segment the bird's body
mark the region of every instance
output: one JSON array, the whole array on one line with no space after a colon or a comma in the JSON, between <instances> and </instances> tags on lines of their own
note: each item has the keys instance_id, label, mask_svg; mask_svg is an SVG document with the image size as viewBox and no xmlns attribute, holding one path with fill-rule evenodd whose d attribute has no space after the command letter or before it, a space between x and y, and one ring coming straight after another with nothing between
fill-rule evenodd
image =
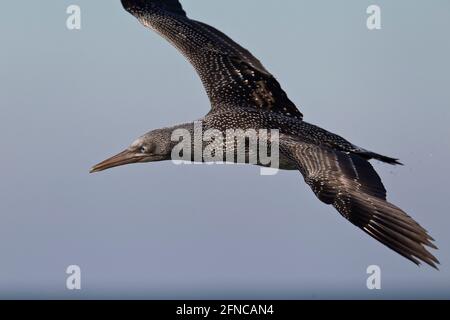
<instances>
[{"instance_id":1,"label":"bird's body","mask_svg":"<svg viewBox=\"0 0 450 320\"><path fill-rule=\"evenodd\" d=\"M262 136L259 130L279 130L279 169L299 170L318 198L324 203L333 205L344 217L373 237L405 257L416 263L423 261L435 267L437 259L426 250L425 246L435 247L427 233L421 226L399 208L386 201L386 191L379 177L368 160L375 159L392 164L400 164L397 160L358 147L341 137L304 121L302 114L282 89L278 82L250 52L213 27L188 18L178 0L122 0L123 7L144 25L156 31L173 44L192 64L201 78L211 103L211 111L200 120L203 130L215 130L225 135L231 129L246 131L254 130L260 139L270 139L267 135ZM172 150L177 143L170 137L176 129L183 129L191 133L195 132L195 123L188 123L168 128L154 130L139 138L125 151L95 166L92 171L99 171L120 165L139 162L159 161L172 159ZM234 142L223 145L225 154L227 148L236 147ZM190 160L194 161L196 156L192 153Z\"/></svg>"}]
</instances>

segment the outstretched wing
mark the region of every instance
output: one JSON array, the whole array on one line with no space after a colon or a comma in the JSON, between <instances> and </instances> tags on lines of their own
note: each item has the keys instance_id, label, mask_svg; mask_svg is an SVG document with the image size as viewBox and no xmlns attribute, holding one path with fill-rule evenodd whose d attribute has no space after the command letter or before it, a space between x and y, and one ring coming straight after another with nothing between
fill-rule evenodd
<instances>
[{"instance_id":1,"label":"outstretched wing","mask_svg":"<svg viewBox=\"0 0 450 320\"><path fill-rule=\"evenodd\" d=\"M342 216L388 247L415 263L420 265L420 260L436 268L438 261L433 255L426 250L425 246L437 249L431 241L433 240L422 227L401 209L386 201L386 191L380 178L369 162L356 155L344 153L324 147L296 141L283 141L280 147L282 152L296 163L306 182L321 201L334 206Z\"/></svg>"},{"instance_id":2,"label":"outstretched wing","mask_svg":"<svg viewBox=\"0 0 450 320\"><path fill-rule=\"evenodd\" d=\"M178 0L122 0L125 9L136 17L144 25L156 31L169 41L184 54L197 71L203 83L211 102L212 110L237 107L250 107L274 112L301 119L302 115L295 105L287 96L277 81L252 54L220 31L206 24L188 18Z\"/></svg>"}]
</instances>

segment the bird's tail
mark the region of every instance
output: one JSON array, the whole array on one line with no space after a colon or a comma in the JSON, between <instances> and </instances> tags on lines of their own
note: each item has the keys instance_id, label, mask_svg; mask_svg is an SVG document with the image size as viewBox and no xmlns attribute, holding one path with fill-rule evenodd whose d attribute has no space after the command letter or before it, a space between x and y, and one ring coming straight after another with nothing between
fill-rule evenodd
<instances>
[{"instance_id":1,"label":"bird's tail","mask_svg":"<svg viewBox=\"0 0 450 320\"><path fill-rule=\"evenodd\" d=\"M403 165L400 161L399 163L399 159L388 157L380 154L365 150L355 153L367 160L374 159L393 165Z\"/></svg>"}]
</instances>

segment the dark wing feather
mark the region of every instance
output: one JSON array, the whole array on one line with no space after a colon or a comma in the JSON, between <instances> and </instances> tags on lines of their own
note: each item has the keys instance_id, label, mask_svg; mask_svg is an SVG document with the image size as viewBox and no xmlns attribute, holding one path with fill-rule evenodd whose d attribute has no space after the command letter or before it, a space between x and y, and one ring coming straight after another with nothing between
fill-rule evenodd
<instances>
[{"instance_id":1,"label":"dark wing feather","mask_svg":"<svg viewBox=\"0 0 450 320\"><path fill-rule=\"evenodd\" d=\"M295 161L305 180L319 199L325 203L333 205L341 215L373 237L396 252L417 264L420 264L420 260L434 267L440 262L426 250L425 246L436 248L432 242L433 240L422 227L401 209L386 201L386 191L380 178L369 162L353 154L349 154L323 147L297 141L284 141L281 146L281 151L288 157Z\"/></svg>"},{"instance_id":2,"label":"dark wing feather","mask_svg":"<svg viewBox=\"0 0 450 320\"><path fill-rule=\"evenodd\" d=\"M191 20L191 21L198 26L199 30L202 29L205 34L209 33L212 38L215 38L215 41L219 43L223 43L232 48L236 54L234 56L239 56L241 60L245 62L253 68L261 73L266 74L268 77L270 74L265 68L259 60L255 57L246 49L241 46L230 38L225 34L219 30L209 25L202 22Z\"/></svg>"},{"instance_id":3,"label":"dark wing feather","mask_svg":"<svg viewBox=\"0 0 450 320\"><path fill-rule=\"evenodd\" d=\"M302 119L302 115L295 105L287 96L277 81L251 53L220 31L204 23L189 19L184 13L178 1L132 0L122 0L125 9L138 18L141 23L155 30L170 42L186 56L198 73L210 99L213 110L224 109L236 107L247 107L280 113L295 118Z\"/></svg>"},{"instance_id":4,"label":"dark wing feather","mask_svg":"<svg viewBox=\"0 0 450 320\"><path fill-rule=\"evenodd\" d=\"M182 6L178 0L121 0L122 5L126 10L130 12L143 11L153 10L157 8L183 16L186 16L186 14L182 7Z\"/></svg>"}]
</instances>

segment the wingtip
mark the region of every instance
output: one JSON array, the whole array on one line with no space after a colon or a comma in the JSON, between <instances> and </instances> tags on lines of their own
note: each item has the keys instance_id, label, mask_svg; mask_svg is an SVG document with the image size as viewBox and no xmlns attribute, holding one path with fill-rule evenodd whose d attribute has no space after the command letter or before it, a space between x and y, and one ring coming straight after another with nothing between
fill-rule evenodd
<instances>
[{"instance_id":1,"label":"wingtip","mask_svg":"<svg viewBox=\"0 0 450 320\"><path fill-rule=\"evenodd\" d=\"M438 259L437 259L433 256L434 259L432 261L426 260L420 260L437 271L440 271L439 266L441 265ZM423 265L420 263L418 265L420 267Z\"/></svg>"},{"instance_id":2,"label":"wingtip","mask_svg":"<svg viewBox=\"0 0 450 320\"><path fill-rule=\"evenodd\" d=\"M440 265L441 264L439 260L429 251L429 248L436 250L438 250L438 247L433 243L429 240L429 235L427 234L428 238L426 241L422 242L422 250L414 254L414 258L417 258L418 264L416 264L420 266L423 262L424 263L439 271L440 271L438 265Z\"/></svg>"}]
</instances>

